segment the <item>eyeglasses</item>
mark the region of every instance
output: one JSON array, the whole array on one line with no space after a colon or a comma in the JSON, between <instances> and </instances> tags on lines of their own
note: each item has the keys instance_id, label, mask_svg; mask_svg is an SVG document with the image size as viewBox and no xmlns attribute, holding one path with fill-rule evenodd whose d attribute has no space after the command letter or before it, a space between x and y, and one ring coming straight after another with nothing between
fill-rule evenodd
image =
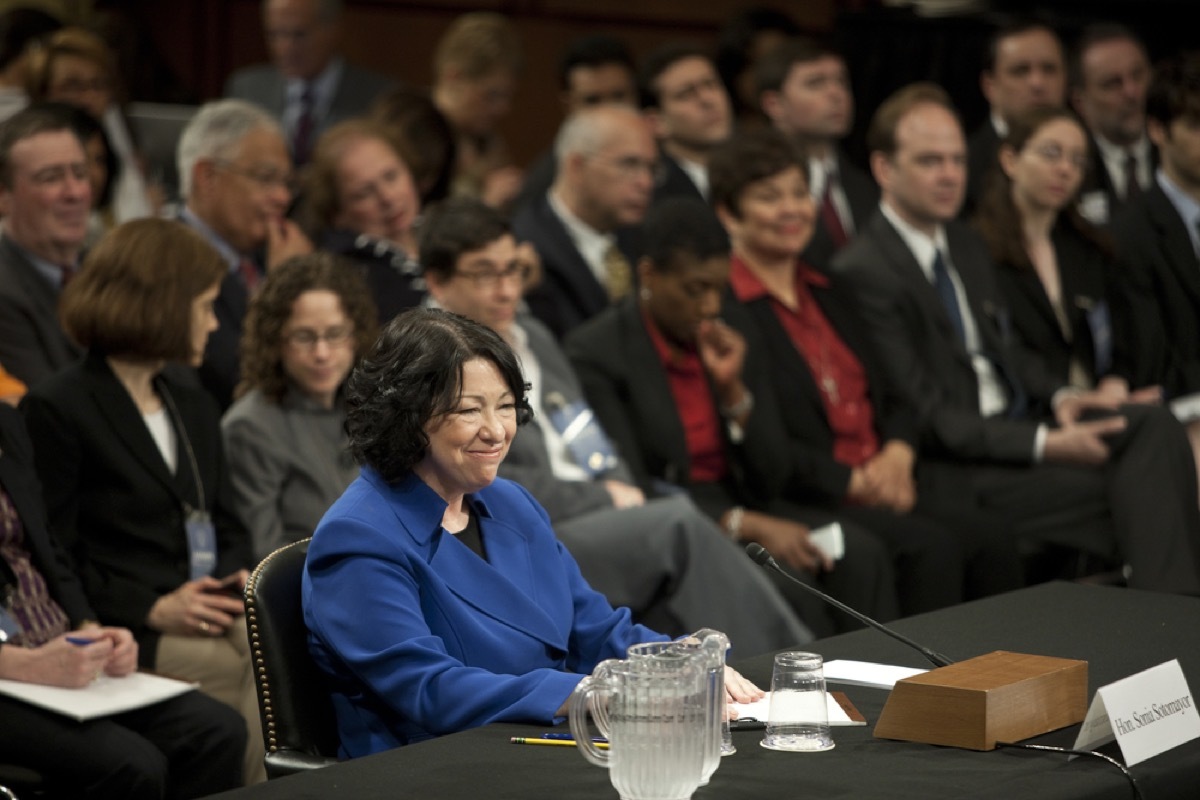
<instances>
[{"instance_id":1,"label":"eyeglasses","mask_svg":"<svg viewBox=\"0 0 1200 800\"><path fill-rule=\"evenodd\" d=\"M596 156L596 160L609 166L615 170L621 178L628 179L648 174L652 178L657 175L658 163L652 159L644 159L634 156L629 156L614 158Z\"/></svg>"},{"instance_id":2,"label":"eyeglasses","mask_svg":"<svg viewBox=\"0 0 1200 800\"><path fill-rule=\"evenodd\" d=\"M455 275L462 277L473 282L478 289L494 289L502 282L515 278L523 285L529 278L531 271L530 265L525 262L513 262L501 270L493 270L489 269L468 271L456 271Z\"/></svg>"},{"instance_id":3,"label":"eyeglasses","mask_svg":"<svg viewBox=\"0 0 1200 800\"><path fill-rule=\"evenodd\" d=\"M214 162L216 167L236 175L246 178L265 190L277 188L283 188L290 194L295 194L297 190L297 180L295 175L289 172L285 173L269 168L248 168L240 167L232 162L219 160Z\"/></svg>"},{"instance_id":4,"label":"eyeglasses","mask_svg":"<svg viewBox=\"0 0 1200 800\"><path fill-rule=\"evenodd\" d=\"M301 349L314 349L318 343L323 341L331 347L346 345L353 338L354 330L352 326L337 326L321 332L305 328L292 331L283 336L284 341L291 346Z\"/></svg>"},{"instance_id":5,"label":"eyeglasses","mask_svg":"<svg viewBox=\"0 0 1200 800\"><path fill-rule=\"evenodd\" d=\"M1031 152L1046 163L1055 164L1065 159L1071 166L1081 171L1087 168L1087 153L1077 151L1067 152L1061 145L1054 143L1046 143L1031 148Z\"/></svg>"}]
</instances>

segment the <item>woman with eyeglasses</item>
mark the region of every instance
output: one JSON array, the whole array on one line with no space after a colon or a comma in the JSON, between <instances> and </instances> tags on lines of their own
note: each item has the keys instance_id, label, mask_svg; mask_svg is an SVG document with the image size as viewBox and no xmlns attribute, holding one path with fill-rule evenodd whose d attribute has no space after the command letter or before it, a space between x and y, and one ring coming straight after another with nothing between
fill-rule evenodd
<instances>
[{"instance_id":1,"label":"woman with eyeglasses","mask_svg":"<svg viewBox=\"0 0 1200 800\"><path fill-rule=\"evenodd\" d=\"M281 546L310 536L324 512L359 473L346 448L342 386L353 365L374 340L376 331L376 310L363 280L356 270L326 252L294 258L269 274L248 310L242 342L242 375L235 402L223 417L222 428L234 492L234 510L249 531L256 561Z\"/></svg>"},{"instance_id":2,"label":"woman with eyeglasses","mask_svg":"<svg viewBox=\"0 0 1200 800\"><path fill-rule=\"evenodd\" d=\"M986 242L998 269L998 276L1008 307L1012 330L1018 342L1060 381L1080 389L1100 388L1120 402L1155 400L1161 395L1158 386L1131 391L1129 378L1133 371L1122 349L1126 342L1119 298L1113 291L1113 248L1106 235L1084 219L1074 207L1088 162L1089 141L1080 120L1068 109L1041 109L1014 121L1003 143L973 221Z\"/></svg>"}]
</instances>

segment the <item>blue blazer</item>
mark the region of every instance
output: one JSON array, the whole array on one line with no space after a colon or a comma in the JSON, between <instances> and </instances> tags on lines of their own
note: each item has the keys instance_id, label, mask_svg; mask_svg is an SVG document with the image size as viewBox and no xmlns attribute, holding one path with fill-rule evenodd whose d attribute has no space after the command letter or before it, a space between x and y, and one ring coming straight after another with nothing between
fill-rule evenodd
<instances>
[{"instance_id":1,"label":"blue blazer","mask_svg":"<svg viewBox=\"0 0 1200 800\"><path fill-rule=\"evenodd\" d=\"M370 468L366 468L323 518L310 545L301 591L311 653L330 681L343 757L357 757L447 733L501 721L553 722L557 710L583 676L604 659L624 656L629 644L667 638L631 622L628 609L615 610L584 581L573 558L555 538L546 513L523 488L502 478L467 499L480 524L487 562L440 526L447 503L413 474L391 486Z\"/></svg>"}]
</instances>

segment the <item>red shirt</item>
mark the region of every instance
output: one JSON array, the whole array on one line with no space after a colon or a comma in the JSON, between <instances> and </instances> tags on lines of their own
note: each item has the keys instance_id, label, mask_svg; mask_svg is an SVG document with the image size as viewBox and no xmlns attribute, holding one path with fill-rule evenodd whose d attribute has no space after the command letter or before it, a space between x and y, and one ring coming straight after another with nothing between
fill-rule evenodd
<instances>
[{"instance_id":1,"label":"red shirt","mask_svg":"<svg viewBox=\"0 0 1200 800\"><path fill-rule=\"evenodd\" d=\"M694 347L681 351L669 344L648 315L643 312L643 321L658 356L667 374L669 385L684 432L689 460L689 479L694 482L716 482L725 478L728 472L721 430L722 425L703 364Z\"/></svg>"},{"instance_id":2,"label":"red shirt","mask_svg":"<svg viewBox=\"0 0 1200 800\"><path fill-rule=\"evenodd\" d=\"M744 304L765 296L788 336L807 364L820 392L829 425L834 435L833 457L839 462L852 467L860 466L876 454L879 449L865 371L856 356L840 337L815 301L810 287L828 287L828 278L802 262L797 262L795 274L796 309L790 308L770 291L740 258L734 255L731 261L730 283L735 296Z\"/></svg>"}]
</instances>

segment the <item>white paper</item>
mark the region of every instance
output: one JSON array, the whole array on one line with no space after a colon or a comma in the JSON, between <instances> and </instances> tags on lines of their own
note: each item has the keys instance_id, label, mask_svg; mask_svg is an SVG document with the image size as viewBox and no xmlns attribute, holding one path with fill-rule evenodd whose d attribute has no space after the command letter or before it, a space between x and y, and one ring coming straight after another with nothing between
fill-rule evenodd
<instances>
[{"instance_id":1,"label":"white paper","mask_svg":"<svg viewBox=\"0 0 1200 800\"><path fill-rule=\"evenodd\" d=\"M906 667L850 660L835 660L824 663L823 670L826 682L832 682L850 685L886 689L891 690L898 680L925 673L927 669Z\"/></svg>"},{"instance_id":2,"label":"white paper","mask_svg":"<svg viewBox=\"0 0 1200 800\"><path fill-rule=\"evenodd\" d=\"M150 705L182 694L196 688L197 684L190 683L141 672L136 672L124 677L116 678L102 675L83 688L74 689L46 686L11 680L0 680L0 693L48 710L82 721L115 714Z\"/></svg>"},{"instance_id":3,"label":"white paper","mask_svg":"<svg viewBox=\"0 0 1200 800\"><path fill-rule=\"evenodd\" d=\"M1098 689L1076 740L1075 749L1093 749L1116 738L1127 766L1132 766L1186 742L1200 738L1200 716L1178 660L1171 660Z\"/></svg>"},{"instance_id":4,"label":"white paper","mask_svg":"<svg viewBox=\"0 0 1200 800\"><path fill-rule=\"evenodd\" d=\"M834 522L810 531L809 538L810 542L819 549L828 557L835 561L840 559L845 555L844 535L840 523Z\"/></svg>"},{"instance_id":5,"label":"white paper","mask_svg":"<svg viewBox=\"0 0 1200 800\"><path fill-rule=\"evenodd\" d=\"M765 696L761 699L752 703L735 703L733 707L737 710L739 719L751 718L764 722L769 720L771 692L766 692ZM826 704L830 726L848 726L865 725L865 721L857 721L850 718L832 695L826 692Z\"/></svg>"}]
</instances>

